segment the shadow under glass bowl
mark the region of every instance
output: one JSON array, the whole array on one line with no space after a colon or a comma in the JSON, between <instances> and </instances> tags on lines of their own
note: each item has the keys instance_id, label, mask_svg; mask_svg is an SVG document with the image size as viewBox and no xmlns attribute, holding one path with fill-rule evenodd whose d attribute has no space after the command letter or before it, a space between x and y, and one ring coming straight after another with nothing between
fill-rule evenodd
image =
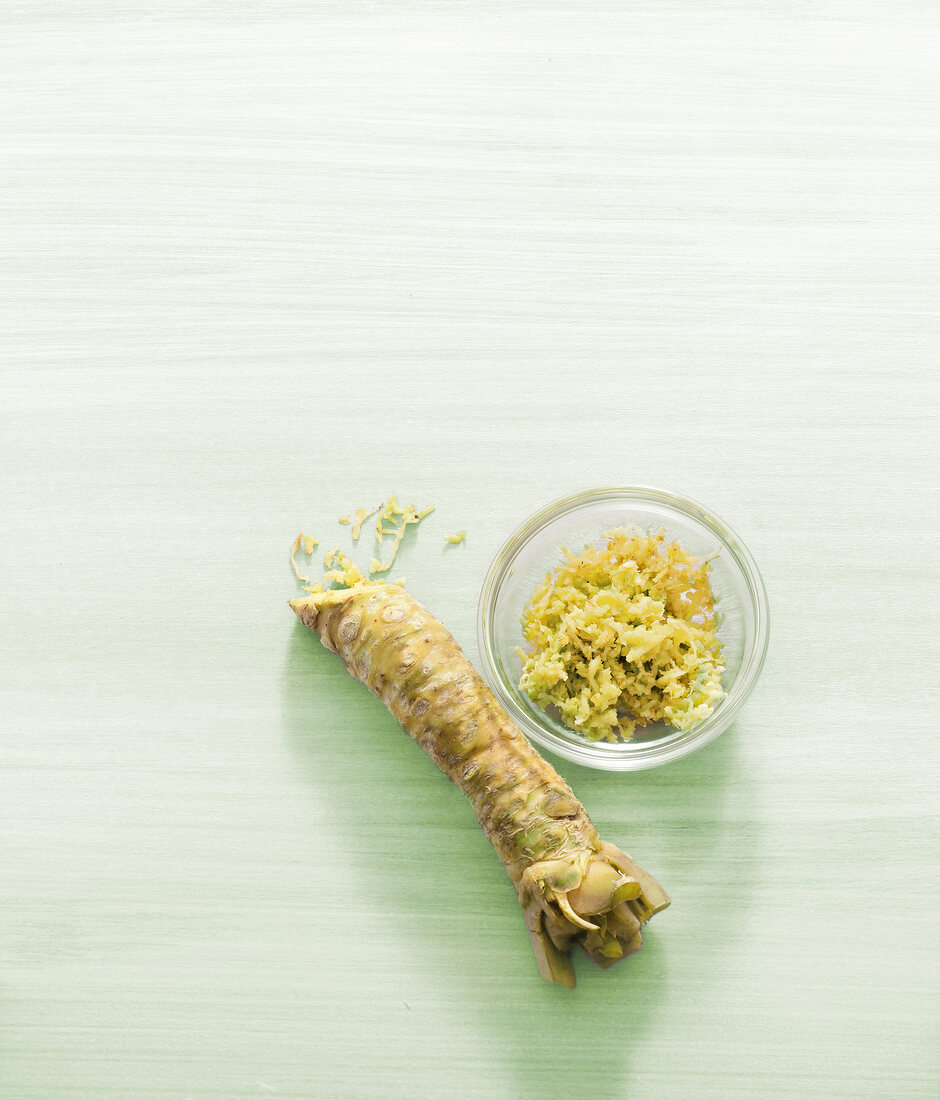
<instances>
[{"instance_id":1,"label":"shadow under glass bowl","mask_svg":"<svg viewBox=\"0 0 940 1100\"><path fill-rule=\"evenodd\" d=\"M769 633L767 597L762 578L750 553L735 532L707 508L672 493L648 487L626 487L594 490L571 495L546 506L522 524L497 553L484 581L478 608L478 638L486 679L513 720L535 743L579 764L607 770L637 770L660 765L689 754L716 739L733 721L759 676L766 655ZM598 543L610 529L635 527L653 534L663 528L668 541L678 541L685 550L699 558L711 557L709 576L719 618L718 636L722 644L725 667L722 677L723 695L706 719L684 732L660 722L638 728L632 740L615 744L588 741L532 702L519 688L522 663L516 650L525 646L521 625L522 613L536 587L563 562L562 545L575 552Z\"/></svg>"}]
</instances>

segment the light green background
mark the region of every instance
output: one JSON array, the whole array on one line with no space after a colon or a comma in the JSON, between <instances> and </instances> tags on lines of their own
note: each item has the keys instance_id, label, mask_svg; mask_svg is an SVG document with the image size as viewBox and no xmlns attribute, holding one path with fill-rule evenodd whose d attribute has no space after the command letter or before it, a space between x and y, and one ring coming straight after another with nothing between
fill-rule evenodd
<instances>
[{"instance_id":1,"label":"light green background","mask_svg":"<svg viewBox=\"0 0 940 1100\"><path fill-rule=\"evenodd\" d=\"M250 1097L929 1097L937 1090L937 435L937 9L928 3L386 5L6 3L0 69L0 721L0 1094L6 1100ZM581 960L573 994L539 981L512 889L464 800L291 614L287 546L299 528L347 546L335 517L390 492L438 507L400 555L410 586L476 659L475 608L483 573L501 542L528 513L562 493L609 483L648 483L699 498L740 531L763 569L773 610L773 639L763 678L734 728L701 754L647 774L607 775L557 761L602 831L662 878L675 904L652 923L643 952L605 974ZM467 543L447 548L442 534L463 527Z\"/></svg>"}]
</instances>

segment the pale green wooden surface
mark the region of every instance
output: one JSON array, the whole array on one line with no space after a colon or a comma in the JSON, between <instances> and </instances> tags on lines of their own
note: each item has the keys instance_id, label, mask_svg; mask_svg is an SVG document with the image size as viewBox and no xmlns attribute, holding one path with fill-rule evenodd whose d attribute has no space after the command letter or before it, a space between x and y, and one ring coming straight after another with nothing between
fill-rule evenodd
<instances>
[{"instance_id":1,"label":"pale green wooden surface","mask_svg":"<svg viewBox=\"0 0 940 1100\"><path fill-rule=\"evenodd\" d=\"M123 1097L929 1097L937 1089L937 432L936 9L926 4L624 5L243 5L236 17L225 4L21 4L1 3L0 128L0 716L0 1096L14 1100ZM346 544L334 517L391 491L438 508L402 553L402 573L476 659L475 606L482 574L503 538L531 510L562 492L617 482L657 484L705 501L742 533L763 568L773 607L773 640L763 680L733 730L698 756L631 778L558 763L608 838L632 851L673 893L640 955L604 974L583 962L574 994L539 981L509 883L462 798L290 613L286 547L298 528ZM467 544L445 550L442 533L466 527Z\"/></svg>"}]
</instances>

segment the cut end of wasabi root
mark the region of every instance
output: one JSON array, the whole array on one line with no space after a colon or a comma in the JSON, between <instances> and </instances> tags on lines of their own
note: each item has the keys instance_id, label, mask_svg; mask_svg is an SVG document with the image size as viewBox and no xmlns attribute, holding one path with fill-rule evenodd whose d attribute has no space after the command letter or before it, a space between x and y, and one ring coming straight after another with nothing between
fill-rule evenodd
<instances>
[{"instance_id":1,"label":"cut end of wasabi root","mask_svg":"<svg viewBox=\"0 0 940 1100\"><path fill-rule=\"evenodd\" d=\"M339 587L325 589L322 584L314 586L305 586L308 595L288 600L290 607L306 626L315 629L316 612L319 608L345 603L361 591L366 590L401 587L401 580L390 582L373 580L368 577L341 551L331 550L324 560L328 568L324 575L324 581L336 583Z\"/></svg>"}]
</instances>

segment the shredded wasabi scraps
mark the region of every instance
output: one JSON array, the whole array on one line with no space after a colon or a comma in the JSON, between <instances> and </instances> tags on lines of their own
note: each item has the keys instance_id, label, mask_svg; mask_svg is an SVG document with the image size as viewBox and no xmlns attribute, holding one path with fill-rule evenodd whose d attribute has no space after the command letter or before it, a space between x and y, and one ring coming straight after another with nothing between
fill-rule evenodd
<instances>
[{"instance_id":1,"label":"shredded wasabi scraps","mask_svg":"<svg viewBox=\"0 0 940 1100\"><path fill-rule=\"evenodd\" d=\"M352 539L355 543L360 536L363 522L372 515L376 513L382 506L381 504L370 510L363 508L358 508L353 518L352 533Z\"/></svg>"},{"instance_id":2,"label":"shredded wasabi scraps","mask_svg":"<svg viewBox=\"0 0 940 1100\"><path fill-rule=\"evenodd\" d=\"M393 522L395 516L400 514L400 510L397 503L397 495L393 494L385 504L380 508L376 523L376 530L377 540L380 547L385 533L383 529L386 521Z\"/></svg>"},{"instance_id":3,"label":"shredded wasabi scraps","mask_svg":"<svg viewBox=\"0 0 940 1100\"><path fill-rule=\"evenodd\" d=\"M398 534L405 524L418 522L435 509L433 505L423 509L419 514L413 505L403 508L398 505L397 494L393 494L384 505L380 507L376 525L377 538L381 548L383 536ZM385 528L387 522L390 526Z\"/></svg>"},{"instance_id":4,"label":"shredded wasabi scraps","mask_svg":"<svg viewBox=\"0 0 940 1100\"><path fill-rule=\"evenodd\" d=\"M369 573L386 573L393 564L400 544L408 527L418 523L434 510L434 505L418 511L414 505L403 507L398 504L397 496L393 494L387 501L371 509L360 508L352 515L339 516L339 524L352 526L352 539L355 543L360 536L364 521L377 513L376 528L376 541L378 552L385 560L372 556ZM323 591L322 583L310 588L311 578L300 571L296 561L296 554L302 546L309 556L320 541L301 532L293 543L290 559L296 576L305 586L309 592ZM346 563L362 577L354 565L336 546L324 555L323 570L331 570L336 563ZM386 554L382 554L384 540L390 537L393 541ZM338 580L337 576L326 573L324 580ZM403 584L403 579L389 583Z\"/></svg>"},{"instance_id":5,"label":"shredded wasabi scraps","mask_svg":"<svg viewBox=\"0 0 940 1100\"><path fill-rule=\"evenodd\" d=\"M543 580L522 615L523 636L531 649L517 651L524 664L519 686L539 706L557 708L565 725L592 741L620 742L633 736L637 727L661 720L679 730L687 730L705 718L722 694L721 680L723 665L707 562L693 557L676 542L667 544L662 530L656 536L616 529L605 534L606 543L575 554L565 550L566 562Z\"/></svg>"},{"instance_id":6,"label":"shredded wasabi scraps","mask_svg":"<svg viewBox=\"0 0 940 1100\"><path fill-rule=\"evenodd\" d=\"M308 555L312 554L313 548L319 541L301 531L295 539L291 549L290 560L297 579L308 584L311 582L311 577L301 573L296 561L296 554L303 545L304 552Z\"/></svg>"},{"instance_id":7,"label":"shredded wasabi scraps","mask_svg":"<svg viewBox=\"0 0 940 1100\"><path fill-rule=\"evenodd\" d=\"M408 526L418 523L435 509L432 505L418 512L413 504L402 509L398 504L397 496L393 494L379 512L376 525L377 544L381 553L384 538L392 535L393 541L388 558L384 562L375 557L371 558L369 574L388 572L394 562L400 544Z\"/></svg>"},{"instance_id":8,"label":"shredded wasabi scraps","mask_svg":"<svg viewBox=\"0 0 940 1100\"><path fill-rule=\"evenodd\" d=\"M291 548L290 557L290 561L293 569L298 580L309 583L312 579L308 576L301 573L296 561L296 554L300 548L304 537L302 531L294 541Z\"/></svg>"},{"instance_id":9,"label":"shredded wasabi scraps","mask_svg":"<svg viewBox=\"0 0 940 1100\"><path fill-rule=\"evenodd\" d=\"M324 573L323 580L337 583L343 586L350 587L355 584L362 582L368 579L348 556L338 549L331 553L329 564L336 563L336 567L331 569Z\"/></svg>"},{"instance_id":10,"label":"shredded wasabi scraps","mask_svg":"<svg viewBox=\"0 0 940 1100\"><path fill-rule=\"evenodd\" d=\"M449 534L444 536L446 541L452 544L458 544L464 541L466 534L466 530L462 530L456 534Z\"/></svg>"}]
</instances>

